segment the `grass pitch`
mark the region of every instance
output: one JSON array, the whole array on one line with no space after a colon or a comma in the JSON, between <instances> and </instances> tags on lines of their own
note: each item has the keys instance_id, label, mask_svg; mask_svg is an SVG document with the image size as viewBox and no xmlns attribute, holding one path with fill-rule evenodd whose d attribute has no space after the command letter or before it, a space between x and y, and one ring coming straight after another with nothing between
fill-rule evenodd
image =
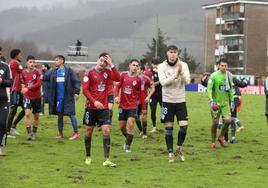
<instances>
[{"instance_id":1,"label":"grass pitch","mask_svg":"<svg viewBox=\"0 0 268 188\"><path fill-rule=\"evenodd\" d=\"M6 150L9 156L0 158L0 188L28 188L32 187L49 188L62 188L103 187L145 188L196 187L200 188L211 187L267 187L268 183L267 175L268 171L268 130L264 114L265 96L243 95L243 107L238 116L245 127L244 131L236 134L236 144L230 144L225 148L221 148L218 143L216 149L210 149L210 127L211 121L206 93L187 93L187 102L189 118L189 125L187 137L184 146L186 161L181 163L178 159L174 164L169 164L166 149L163 126L159 122L159 115L157 125L158 133L150 134L147 139L140 138L136 132L132 148L132 153L124 153L122 148L124 139L119 130L117 120L117 106L114 107L114 116L112 134L111 160L117 164L116 168L102 167L103 158L102 137L100 132L95 130L92 142L92 166L84 165L85 155L83 137L82 119L84 108L84 100L82 96L77 105L77 116L80 127L81 139L73 141L65 140L58 142L55 138L57 131L57 118L46 115L40 117L40 127L38 131L37 141L27 141L26 132L23 121L17 126L21 136L15 139L8 139ZM65 117L64 135L68 136L72 134L72 129L69 118ZM178 126L175 126L174 135L174 149L177 137ZM152 130L150 119L148 118L148 131Z\"/></svg>"}]
</instances>

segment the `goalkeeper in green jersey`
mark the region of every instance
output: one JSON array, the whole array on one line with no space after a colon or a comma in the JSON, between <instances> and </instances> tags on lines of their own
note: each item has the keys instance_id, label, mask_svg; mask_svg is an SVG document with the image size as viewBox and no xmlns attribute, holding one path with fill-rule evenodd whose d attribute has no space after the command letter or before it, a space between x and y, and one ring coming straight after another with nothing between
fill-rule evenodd
<instances>
[{"instance_id":1,"label":"goalkeeper in green jersey","mask_svg":"<svg viewBox=\"0 0 268 188\"><path fill-rule=\"evenodd\" d=\"M216 143L217 125L219 121L220 115L221 117L222 115L224 124L221 130L220 134L218 138L218 142L224 147L225 146L224 139L224 134L231 122L231 118L230 109L234 109L233 94L234 93L233 88L232 75L228 70L227 72L228 64L226 60L227 59L221 59L219 65L219 70L213 73L210 77L208 83L207 90L209 99L209 103L211 108L212 121L211 134L212 139L211 148L215 148L216 147Z\"/></svg>"}]
</instances>

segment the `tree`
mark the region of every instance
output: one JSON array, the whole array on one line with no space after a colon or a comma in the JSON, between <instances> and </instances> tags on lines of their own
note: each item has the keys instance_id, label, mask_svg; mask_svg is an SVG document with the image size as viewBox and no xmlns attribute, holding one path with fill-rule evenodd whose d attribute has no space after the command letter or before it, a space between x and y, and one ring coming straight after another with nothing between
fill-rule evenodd
<instances>
[{"instance_id":1,"label":"tree","mask_svg":"<svg viewBox=\"0 0 268 188\"><path fill-rule=\"evenodd\" d=\"M191 73L195 72L195 70L197 67L196 61L194 57L193 56L188 54L187 49L188 48L183 48L182 50L182 54L180 59L188 64L188 65L190 72L193 72Z\"/></svg>"},{"instance_id":2,"label":"tree","mask_svg":"<svg viewBox=\"0 0 268 188\"><path fill-rule=\"evenodd\" d=\"M129 59L126 59L126 60L118 65L118 70L121 71L127 71L129 66Z\"/></svg>"},{"instance_id":3,"label":"tree","mask_svg":"<svg viewBox=\"0 0 268 188\"><path fill-rule=\"evenodd\" d=\"M144 54L143 57L149 61L152 61L150 60L155 59L156 51L156 43L157 43L157 57L160 61L164 61L166 58L167 45L165 43L168 38L165 37L163 32L162 32L160 28L158 28L158 31L157 42L155 38L152 39L152 44L148 44L149 51Z\"/></svg>"},{"instance_id":4,"label":"tree","mask_svg":"<svg viewBox=\"0 0 268 188\"><path fill-rule=\"evenodd\" d=\"M34 43L29 41L23 40L25 41L18 41L11 39L5 40L1 40L0 38L0 46L3 48L2 51L3 56L6 58L7 62L10 60L10 54L11 50L16 48L22 50L23 62L25 62L28 55L32 55L35 56L36 59L46 59L50 60L54 58L54 56L50 50L51 49L43 50L39 50L38 46Z\"/></svg>"}]
</instances>

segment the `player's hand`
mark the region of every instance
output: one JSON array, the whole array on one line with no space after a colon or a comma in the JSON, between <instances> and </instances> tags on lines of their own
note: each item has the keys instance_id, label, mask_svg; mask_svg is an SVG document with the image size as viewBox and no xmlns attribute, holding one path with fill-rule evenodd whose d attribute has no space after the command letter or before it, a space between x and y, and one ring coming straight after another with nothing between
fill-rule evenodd
<instances>
[{"instance_id":1,"label":"player's hand","mask_svg":"<svg viewBox=\"0 0 268 188\"><path fill-rule=\"evenodd\" d=\"M105 58L105 60L108 64L109 65L112 67L114 66L112 62L112 58L108 55L106 55Z\"/></svg>"},{"instance_id":2,"label":"player's hand","mask_svg":"<svg viewBox=\"0 0 268 188\"><path fill-rule=\"evenodd\" d=\"M180 63L178 63L178 74L179 76L182 72L182 64Z\"/></svg>"},{"instance_id":3,"label":"player's hand","mask_svg":"<svg viewBox=\"0 0 268 188\"><path fill-rule=\"evenodd\" d=\"M74 97L77 102L79 98L79 95L77 94L75 94Z\"/></svg>"},{"instance_id":4,"label":"player's hand","mask_svg":"<svg viewBox=\"0 0 268 188\"><path fill-rule=\"evenodd\" d=\"M27 91L28 93L28 88L24 87L25 88L22 88L21 92L24 96Z\"/></svg>"},{"instance_id":5,"label":"player's hand","mask_svg":"<svg viewBox=\"0 0 268 188\"><path fill-rule=\"evenodd\" d=\"M3 80L0 75L0 85L3 81Z\"/></svg>"},{"instance_id":6,"label":"player's hand","mask_svg":"<svg viewBox=\"0 0 268 188\"><path fill-rule=\"evenodd\" d=\"M218 106L217 103L212 100L210 100L210 104L211 108L213 111L217 111L218 110Z\"/></svg>"},{"instance_id":7,"label":"player's hand","mask_svg":"<svg viewBox=\"0 0 268 188\"><path fill-rule=\"evenodd\" d=\"M114 102L115 100L115 103L119 104L120 102L120 101L119 97L115 97Z\"/></svg>"},{"instance_id":8,"label":"player's hand","mask_svg":"<svg viewBox=\"0 0 268 188\"><path fill-rule=\"evenodd\" d=\"M104 107L102 103L98 101L96 101L95 100L94 105L97 109L103 109Z\"/></svg>"},{"instance_id":9,"label":"player's hand","mask_svg":"<svg viewBox=\"0 0 268 188\"><path fill-rule=\"evenodd\" d=\"M150 97L148 95L145 99L145 102L148 103L149 103L150 99Z\"/></svg>"}]
</instances>

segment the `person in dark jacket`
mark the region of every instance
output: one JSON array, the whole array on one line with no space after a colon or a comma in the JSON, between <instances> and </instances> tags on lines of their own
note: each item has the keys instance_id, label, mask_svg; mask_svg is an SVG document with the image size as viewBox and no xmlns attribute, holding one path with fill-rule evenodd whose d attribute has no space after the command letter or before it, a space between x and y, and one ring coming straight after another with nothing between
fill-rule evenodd
<instances>
[{"instance_id":1,"label":"person in dark jacket","mask_svg":"<svg viewBox=\"0 0 268 188\"><path fill-rule=\"evenodd\" d=\"M7 135L7 120L9 112L9 97L7 92L7 88L12 86L13 83L10 69L8 65L0 60L0 112L1 116L0 121L0 156L5 156L6 154L4 150L4 146L6 145Z\"/></svg>"},{"instance_id":2,"label":"person in dark jacket","mask_svg":"<svg viewBox=\"0 0 268 188\"><path fill-rule=\"evenodd\" d=\"M237 118L237 114L238 108L241 104L241 93L239 88L242 88L247 87L248 83L246 81L238 79L239 78L233 77L234 91L234 103L235 107L232 111L231 109L231 136L230 140L228 140L228 129L224 136L225 137L225 141L228 141L231 143L234 143L235 141L236 126L240 127L237 130L238 132L244 129L244 127L241 123L239 119Z\"/></svg>"},{"instance_id":3,"label":"person in dark jacket","mask_svg":"<svg viewBox=\"0 0 268 188\"><path fill-rule=\"evenodd\" d=\"M157 59L153 59L151 65L151 72L153 76L154 85L155 87L155 91L152 96L150 102L151 113L152 129L150 132L152 133L157 132L156 127L156 120L157 104L159 103L160 106L162 106L162 87L159 81L158 75L157 72L158 66L160 63L161 62Z\"/></svg>"},{"instance_id":4,"label":"person in dark jacket","mask_svg":"<svg viewBox=\"0 0 268 188\"><path fill-rule=\"evenodd\" d=\"M43 81L48 83L47 94L49 105L49 115L58 115L58 134L56 138L61 139L63 138L63 117L68 115L71 119L74 132L69 138L71 141L80 137L80 135L78 132L77 121L75 115L75 100L78 100L80 91L80 82L78 78L76 73L69 67L65 66L65 57L61 55L57 55L55 58L55 68L47 72L43 77Z\"/></svg>"},{"instance_id":5,"label":"person in dark jacket","mask_svg":"<svg viewBox=\"0 0 268 188\"><path fill-rule=\"evenodd\" d=\"M47 94L48 96L47 92L48 84L49 83L45 82L42 85L42 93L41 108L41 114L39 115L44 114L45 108L45 103L48 103L48 99ZM50 67L47 63L43 63L45 64L42 64L41 68L42 72L42 78L44 74L48 71L49 71Z\"/></svg>"}]
</instances>

